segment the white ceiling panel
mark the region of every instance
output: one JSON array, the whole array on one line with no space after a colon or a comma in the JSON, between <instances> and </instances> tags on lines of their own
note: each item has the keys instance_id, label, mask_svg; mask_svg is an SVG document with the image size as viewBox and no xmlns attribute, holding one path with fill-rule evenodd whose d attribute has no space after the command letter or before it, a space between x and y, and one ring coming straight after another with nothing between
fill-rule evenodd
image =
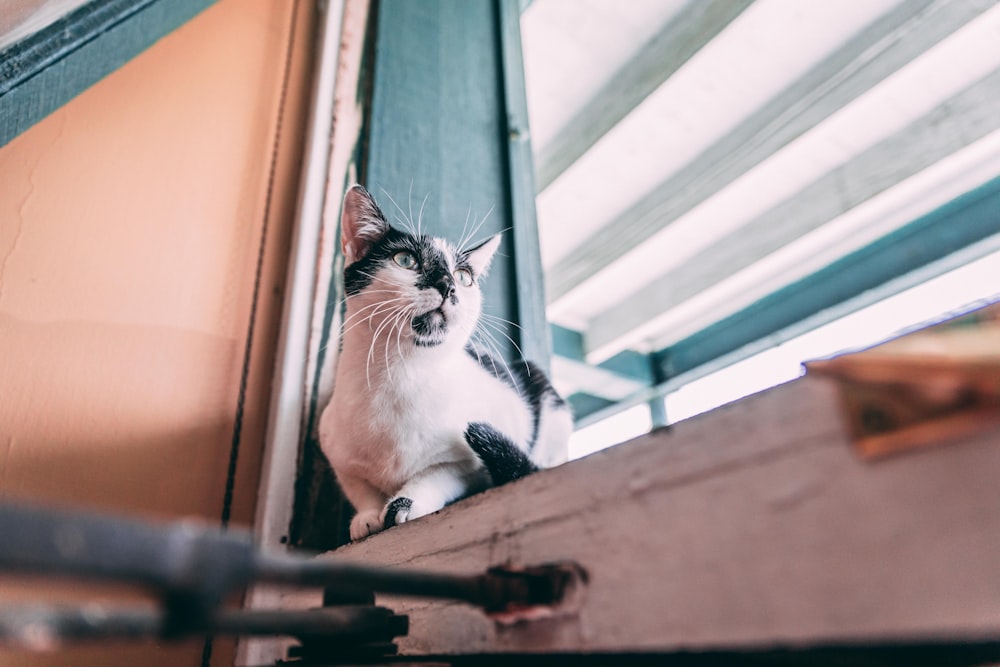
<instances>
[{"instance_id":1,"label":"white ceiling panel","mask_svg":"<svg viewBox=\"0 0 1000 667\"><path fill-rule=\"evenodd\" d=\"M664 74L641 99L578 148L543 180L536 204L551 320L581 332L592 364L626 349L656 351L710 325L1000 175L1000 0L744 0L738 11L710 22L692 9L709 7L713 0L691 0L700 3L536 0L522 18L536 165L547 160L585 112L610 104L608 83L642 58L641 45L666 36L698 47L677 60L664 60ZM691 19L691 32L715 28L698 43L679 23Z\"/></svg>"}]
</instances>

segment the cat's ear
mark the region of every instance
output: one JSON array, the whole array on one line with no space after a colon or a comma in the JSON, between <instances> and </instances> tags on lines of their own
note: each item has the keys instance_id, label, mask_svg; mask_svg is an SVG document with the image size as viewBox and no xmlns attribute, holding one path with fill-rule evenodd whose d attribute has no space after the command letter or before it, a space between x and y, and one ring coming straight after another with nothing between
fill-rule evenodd
<instances>
[{"instance_id":1,"label":"cat's ear","mask_svg":"<svg viewBox=\"0 0 1000 667\"><path fill-rule=\"evenodd\" d=\"M491 261L501 241L502 235L498 233L477 246L472 248L464 253L467 260L472 267L476 276L483 276L487 271Z\"/></svg>"},{"instance_id":2,"label":"cat's ear","mask_svg":"<svg viewBox=\"0 0 1000 667\"><path fill-rule=\"evenodd\" d=\"M363 186L355 184L349 188L345 195L342 214L341 246L345 257L345 264L350 265L365 256L373 244L381 239L390 229L384 215L372 197Z\"/></svg>"}]
</instances>

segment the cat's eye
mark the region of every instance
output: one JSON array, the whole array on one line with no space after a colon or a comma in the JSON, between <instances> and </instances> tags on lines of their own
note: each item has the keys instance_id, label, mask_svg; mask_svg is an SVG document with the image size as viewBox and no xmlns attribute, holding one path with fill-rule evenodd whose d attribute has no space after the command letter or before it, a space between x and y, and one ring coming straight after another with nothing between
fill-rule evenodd
<instances>
[{"instance_id":1,"label":"cat's eye","mask_svg":"<svg viewBox=\"0 0 1000 667\"><path fill-rule=\"evenodd\" d=\"M416 267L417 261L415 257L411 252L405 251L399 251L393 255L393 259L396 264L405 269L412 269Z\"/></svg>"},{"instance_id":2,"label":"cat's eye","mask_svg":"<svg viewBox=\"0 0 1000 667\"><path fill-rule=\"evenodd\" d=\"M454 274L457 281L462 285L466 287L472 286L473 282L473 278L472 274L469 270L465 269L457 269Z\"/></svg>"}]
</instances>

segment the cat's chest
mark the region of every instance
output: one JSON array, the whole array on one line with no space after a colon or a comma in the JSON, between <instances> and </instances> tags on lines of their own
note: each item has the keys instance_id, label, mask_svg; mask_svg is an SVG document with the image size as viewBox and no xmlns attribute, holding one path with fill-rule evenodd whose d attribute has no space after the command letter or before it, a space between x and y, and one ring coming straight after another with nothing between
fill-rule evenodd
<instances>
[{"instance_id":1,"label":"cat's chest","mask_svg":"<svg viewBox=\"0 0 1000 667\"><path fill-rule=\"evenodd\" d=\"M362 368L350 369L346 363L340 370L329 421L324 429L331 447L327 452L335 466L351 470L385 488L393 488L415 473L432 465L476 458L464 439L464 431L472 421L490 423L524 448L530 440L532 424L530 411L514 390L487 373L474 361L460 358L446 363L440 360L394 367L391 373L369 379Z\"/></svg>"},{"instance_id":2,"label":"cat's chest","mask_svg":"<svg viewBox=\"0 0 1000 667\"><path fill-rule=\"evenodd\" d=\"M445 447L456 441L464 443L464 432L470 422L488 422L519 443L526 443L530 438L531 418L527 407L514 390L487 373L475 362L463 358L446 363L413 364L404 368L396 367L395 372L370 386L360 387L355 396L355 412L367 425L375 439L418 456L423 449Z\"/></svg>"}]
</instances>

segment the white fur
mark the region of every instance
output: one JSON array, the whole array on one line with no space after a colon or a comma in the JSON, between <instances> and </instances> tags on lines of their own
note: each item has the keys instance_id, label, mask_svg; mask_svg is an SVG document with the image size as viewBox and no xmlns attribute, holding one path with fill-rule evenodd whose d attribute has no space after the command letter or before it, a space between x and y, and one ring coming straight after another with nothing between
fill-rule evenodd
<instances>
[{"instance_id":1,"label":"white fur","mask_svg":"<svg viewBox=\"0 0 1000 667\"><path fill-rule=\"evenodd\" d=\"M458 304L452 304L435 290L416 288L414 272L388 262L379 269L370 285L347 301L345 328L332 399L320 418L319 441L333 468L344 493L358 512L351 523L351 539L359 539L382 528L386 503L399 496L412 499L412 507L395 515L397 523L423 516L468 493L483 489L491 481L480 460L465 442L464 433L470 422L487 422L528 452L532 428L531 411L514 391L482 368L464 349L478 322L482 300L478 285L465 286L457 282ZM572 422L566 409L555 412L544 410L534 457L543 468L565 460L566 444ZM412 317L441 307L448 322L447 338L434 347L415 346ZM468 259L478 276L484 272L499 243L499 235L476 249ZM349 220L349 204L345 204L345 236L361 234L361 243L369 241L372 227ZM359 241L348 237L343 246L351 256ZM451 259L455 250L438 239L438 247Z\"/></svg>"}]
</instances>

